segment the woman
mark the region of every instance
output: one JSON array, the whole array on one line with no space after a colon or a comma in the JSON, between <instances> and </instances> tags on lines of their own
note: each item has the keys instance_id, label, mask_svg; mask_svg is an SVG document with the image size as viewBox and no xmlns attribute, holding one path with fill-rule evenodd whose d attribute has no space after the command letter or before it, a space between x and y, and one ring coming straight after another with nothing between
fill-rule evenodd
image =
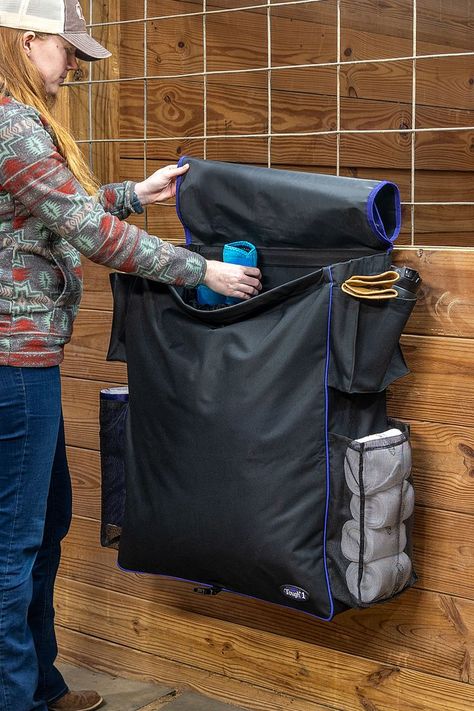
<instances>
[{"instance_id":1,"label":"woman","mask_svg":"<svg viewBox=\"0 0 474 711\"><path fill-rule=\"evenodd\" d=\"M0 497L0 710L5 711L91 711L103 703L96 691L71 692L54 664L57 650L53 621L53 587L60 556L60 541L68 530L71 515L70 486L61 413L59 368L65 343L69 341L82 290L80 253L101 264L163 282L194 286L201 283L225 295L247 299L261 289L259 270L211 261L162 241L122 221L132 212L142 212L142 206L174 196L176 179L187 167L166 166L141 183L126 182L98 188L72 137L51 116L51 106L69 71L77 68L76 56L90 62L110 54L88 35L80 4L74 0L0 0Z\"/></svg>"}]
</instances>

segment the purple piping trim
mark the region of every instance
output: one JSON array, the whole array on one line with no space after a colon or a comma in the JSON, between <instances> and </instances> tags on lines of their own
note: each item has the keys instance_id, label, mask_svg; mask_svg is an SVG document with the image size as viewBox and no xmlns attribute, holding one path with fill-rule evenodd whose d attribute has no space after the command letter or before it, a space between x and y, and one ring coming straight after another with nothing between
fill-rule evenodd
<instances>
[{"instance_id":1,"label":"purple piping trim","mask_svg":"<svg viewBox=\"0 0 474 711\"><path fill-rule=\"evenodd\" d=\"M367 218L370 226L375 235L388 246L391 251L393 243L397 238L399 234L401 226L401 216L400 195L398 186L394 183L389 181L383 181L378 184L370 193L367 200ZM390 185L393 189L395 193L395 201L396 223L395 227L391 236L387 236L386 230L375 202L377 195L386 185Z\"/></svg>"},{"instance_id":2,"label":"purple piping trim","mask_svg":"<svg viewBox=\"0 0 474 711\"><path fill-rule=\"evenodd\" d=\"M290 610L297 612L297 613L306 615L313 618L319 619L323 621L330 621L332 617L323 617L307 611L281 604L282 603L272 602L255 596L249 595L224 588L223 587L222 592L225 592L242 597L255 600L276 606L283 609Z\"/></svg>"},{"instance_id":3,"label":"purple piping trim","mask_svg":"<svg viewBox=\"0 0 474 711\"><path fill-rule=\"evenodd\" d=\"M192 244L192 235L184 221L181 211L180 204L180 190L183 178L183 176L178 176L176 183L176 211L178 216L184 228L186 245ZM187 160L189 156L183 155L178 161L178 167L181 167Z\"/></svg>"},{"instance_id":4,"label":"purple piping trim","mask_svg":"<svg viewBox=\"0 0 474 711\"><path fill-rule=\"evenodd\" d=\"M322 617L313 613L302 610L278 603L269 601L265 599L243 593L211 584L184 578L157 573L150 573L124 568L117 562L116 564L118 569L126 573L132 573L140 575L154 575L167 580L189 583L210 589L218 587L220 588L220 592L230 593L230 594L267 603L287 610L289 609L298 613L306 615L324 621L328 621L332 619L332 613L330 617ZM333 612L332 603L332 598L331 601L331 612Z\"/></svg>"},{"instance_id":5,"label":"purple piping trim","mask_svg":"<svg viewBox=\"0 0 474 711\"><path fill-rule=\"evenodd\" d=\"M330 497L330 458L329 435L329 389L328 385L329 377L330 345L332 318L333 289L334 283L331 267L328 267L328 272L330 279L329 301L328 308L327 331L326 357L324 387L325 391L325 441L326 463L326 505L324 525L324 565L328 595L330 600L330 613L327 621L331 620L334 614L334 604L330 582L327 560L327 535Z\"/></svg>"},{"instance_id":6,"label":"purple piping trim","mask_svg":"<svg viewBox=\"0 0 474 711\"><path fill-rule=\"evenodd\" d=\"M101 393L100 395L100 399L105 400L112 400L117 401L128 402L129 400L129 395L124 393L125 394L119 394Z\"/></svg>"},{"instance_id":7,"label":"purple piping trim","mask_svg":"<svg viewBox=\"0 0 474 711\"><path fill-rule=\"evenodd\" d=\"M116 564L119 570L128 573L132 573L140 575L156 575L162 578L169 580L174 580L174 581L191 583L197 585L201 587L207 587L211 589L217 587L209 583L204 583L200 581L196 581L194 580L156 573L148 573L143 571L139 571L122 567L118 562Z\"/></svg>"}]
</instances>

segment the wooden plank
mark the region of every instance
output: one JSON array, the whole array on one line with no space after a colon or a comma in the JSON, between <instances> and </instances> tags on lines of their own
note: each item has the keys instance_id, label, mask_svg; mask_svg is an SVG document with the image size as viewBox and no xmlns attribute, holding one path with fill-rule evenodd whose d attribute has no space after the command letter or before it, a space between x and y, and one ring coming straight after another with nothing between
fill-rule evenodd
<instances>
[{"instance_id":1,"label":"wooden plank","mask_svg":"<svg viewBox=\"0 0 474 711\"><path fill-rule=\"evenodd\" d=\"M268 147L268 142L266 138L226 138L207 139L207 153L206 155L207 159L233 162L263 165L267 165Z\"/></svg>"},{"instance_id":2,"label":"wooden plank","mask_svg":"<svg viewBox=\"0 0 474 711\"><path fill-rule=\"evenodd\" d=\"M99 140L137 138L143 139L144 135L144 82L139 80L120 83L100 83L92 85L92 105L99 108L94 108L93 114L92 139ZM117 145L112 146L117 150L121 147ZM117 109L120 104L120 115Z\"/></svg>"},{"instance_id":3,"label":"wooden plank","mask_svg":"<svg viewBox=\"0 0 474 711\"><path fill-rule=\"evenodd\" d=\"M147 159L151 161L159 161L161 165L176 161L183 155L191 155L195 157L203 157L204 153L204 144L202 139L193 140L182 137L171 140L161 140L159 139L144 143L140 141L127 143L121 143L120 147L122 160L130 159L143 158L145 147Z\"/></svg>"},{"instance_id":4,"label":"wooden plank","mask_svg":"<svg viewBox=\"0 0 474 711\"><path fill-rule=\"evenodd\" d=\"M147 75L166 75L199 72L204 71L203 30L202 15L191 15L148 22L147 28ZM143 45L143 28L139 24L136 28L138 43ZM133 58L136 46L130 42L128 53L129 60ZM193 4L190 8L198 12L202 10L202 5ZM160 8L159 15L167 14ZM152 16L149 7L147 16ZM141 37L139 33L141 29Z\"/></svg>"},{"instance_id":5,"label":"wooden plank","mask_svg":"<svg viewBox=\"0 0 474 711\"><path fill-rule=\"evenodd\" d=\"M357 0L357 10L355 10L355 3L350 0L343 0L341 7L341 52L343 60L370 60L394 57L410 57L412 53L412 0L396 0L392 3L374 6L370 0Z\"/></svg>"},{"instance_id":6,"label":"wooden plank","mask_svg":"<svg viewBox=\"0 0 474 711\"><path fill-rule=\"evenodd\" d=\"M160 138L180 136L199 136L203 134L203 125L204 115L203 108L204 86L202 78L198 80L183 79L171 79L149 80L148 85L149 95L148 108L148 136Z\"/></svg>"},{"instance_id":7,"label":"wooden plank","mask_svg":"<svg viewBox=\"0 0 474 711\"><path fill-rule=\"evenodd\" d=\"M335 709L343 708L347 711L359 711L361 706L387 711L399 708L405 711L463 711L474 703L474 688L469 684L369 660L310 644L214 619L208 619L190 612L154 604L110 590L106 592L80 582L58 578L56 604L58 623L79 632L105 638L117 644L175 660L189 666L194 666L279 693L283 693L313 702L321 702ZM403 696L403 707L399 702Z\"/></svg>"},{"instance_id":8,"label":"wooden plank","mask_svg":"<svg viewBox=\"0 0 474 711\"><path fill-rule=\"evenodd\" d=\"M474 516L419 507L416 512L416 528L414 541L415 561L419 562L420 580L418 585L424 589L437 591L474 600L474 586L473 582L474 570Z\"/></svg>"},{"instance_id":9,"label":"wooden plank","mask_svg":"<svg viewBox=\"0 0 474 711\"><path fill-rule=\"evenodd\" d=\"M303 92L278 91L273 88L272 95L272 130L277 133L286 132L292 132L331 131L336 129L337 121L337 110L334 96L320 96Z\"/></svg>"},{"instance_id":10,"label":"wooden plank","mask_svg":"<svg viewBox=\"0 0 474 711\"><path fill-rule=\"evenodd\" d=\"M474 112L469 110L452 108L447 106L442 107L438 106L427 106L419 103L416 109L416 124L417 128L451 128L471 126L474 122Z\"/></svg>"},{"instance_id":11,"label":"wooden plank","mask_svg":"<svg viewBox=\"0 0 474 711\"><path fill-rule=\"evenodd\" d=\"M474 426L474 382L472 376L472 362L473 340L461 338L444 338L410 335L402 335L402 346L408 365L412 369L412 373L393 384L388 390L389 411L405 419L425 420L429 422L439 422L470 427Z\"/></svg>"},{"instance_id":12,"label":"wooden plank","mask_svg":"<svg viewBox=\"0 0 474 711\"><path fill-rule=\"evenodd\" d=\"M341 134L341 165L348 166L361 166L375 168L384 168L387 181L391 179L390 172L391 168L402 169L408 169L411 162L411 136L407 133L400 133L394 134L389 133L385 134Z\"/></svg>"},{"instance_id":13,"label":"wooden plank","mask_svg":"<svg viewBox=\"0 0 474 711\"><path fill-rule=\"evenodd\" d=\"M469 248L473 246L474 232L470 226L470 214L473 209L469 206L451 206L441 206L437 209L424 206L415 206L416 219L420 229L414 229L414 245L426 248L446 247ZM437 211L441 219L431 232L427 226L433 223L433 216ZM461 214L455 212L457 208ZM453 229L449 228L451 224Z\"/></svg>"},{"instance_id":14,"label":"wooden plank","mask_svg":"<svg viewBox=\"0 0 474 711\"><path fill-rule=\"evenodd\" d=\"M74 332L72 341L65 349L65 359L61 367L62 375L93 380L122 381L126 380L126 367L124 363L106 361L106 357L112 324L112 314L108 311L89 311L85 309L81 309L74 326Z\"/></svg>"},{"instance_id":15,"label":"wooden plank","mask_svg":"<svg viewBox=\"0 0 474 711\"><path fill-rule=\"evenodd\" d=\"M57 634L61 650L61 658L67 661L117 676L118 669L121 677L150 681L164 684L188 687L200 693L227 703L233 703L255 711L327 711L329 707L318 702L311 702L242 682L236 679L231 679L222 674L210 673L195 666L186 665L152 654L113 643L95 636L83 634L58 625Z\"/></svg>"},{"instance_id":16,"label":"wooden plank","mask_svg":"<svg viewBox=\"0 0 474 711\"><path fill-rule=\"evenodd\" d=\"M474 102L473 95L474 89L470 81L472 74L472 60L469 56L453 57L440 57L417 60L416 77L416 100L421 106L426 105L437 107L449 107L453 109L468 109L472 116ZM471 125L471 121L463 125Z\"/></svg>"},{"instance_id":17,"label":"wooden plank","mask_svg":"<svg viewBox=\"0 0 474 711\"><path fill-rule=\"evenodd\" d=\"M149 18L172 15L175 15L202 11L202 3L198 2L195 0L148 0L147 15ZM121 0L122 4L128 5L129 4L128 0Z\"/></svg>"},{"instance_id":18,"label":"wooden plank","mask_svg":"<svg viewBox=\"0 0 474 711\"><path fill-rule=\"evenodd\" d=\"M120 78L131 78L140 77L145 75L145 54L144 50L145 32L145 26L147 30L151 27L151 23L137 22L125 23L121 25L119 57L120 59L119 66Z\"/></svg>"},{"instance_id":19,"label":"wooden plank","mask_svg":"<svg viewBox=\"0 0 474 711\"><path fill-rule=\"evenodd\" d=\"M317 66L313 67L277 69L272 69L271 88L276 94L286 92L297 92L298 95L303 94L307 94L315 98L331 97L335 100L337 92L337 72L334 66Z\"/></svg>"},{"instance_id":20,"label":"wooden plank","mask_svg":"<svg viewBox=\"0 0 474 711\"><path fill-rule=\"evenodd\" d=\"M59 93L53 108L53 115L61 124L65 126L69 126L70 118L70 91L69 87L65 87Z\"/></svg>"},{"instance_id":21,"label":"wooden plank","mask_svg":"<svg viewBox=\"0 0 474 711\"><path fill-rule=\"evenodd\" d=\"M474 140L474 129L442 132L436 130L423 132L416 135L415 154L416 169L459 171L466 171L470 174L463 178L472 186L474 179L472 174L473 166L472 147ZM462 194L462 185L459 190ZM461 201L462 197L457 199Z\"/></svg>"},{"instance_id":22,"label":"wooden plank","mask_svg":"<svg viewBox=\"0 0 474 711\"><path fill-rule=\"evenodd\" d=\"M248 0L206 0L206 9L230 9L249 6ZM251 3L252 6L265 5L267 0L259 0Z\"/></svg>"},{"instance_id":23,"label":"wooden plank","mask_svg":"<svg viewBox=\"0 0 474 711\"><path fill-rule=\"evenodd\" d=\"M61 575L65 578L82 581L98 588L131 595L154 605L164 605L256 629L378 661L467 682L474 683L473 651L474 635L474 601L415 588L411 589L395 600L364 610L349 610L335 617L330 624L244 596L223 593L211 599L195 594L191 583L181 582L150 575L125 573L116 566L116 551L99 548L99 527L96 521L82 519L76 516L69 535L63 545Z\"/></svg>"},{"instance_id":24,"label":"wooden plank","mask_svg":"<svg viewBox=\"0 0 474 711\"><path fill-rule=\"evenodd\" d=\"M410 423L413 454L413 473L418 503L425 506L468 514L474 514L474 428L416 421Z\"/></svg>"},{"instance_id":25,"label":"wooden plank","mask_svg":"<svg viewBox=\"0 0 474 711\"><path fill-rule=\"evenodd\" d=\"M93 78L102 80L117 79L120 77L120 58L121 24L99 24L92 28L92 36L112 53L111 57L104 61L96 62L93 71ZM99 10L101 19L94 21L98 23L106 23L113 22L112 18L120 16L120 0L111 0L106 3L101 3L93 2L93 11ZM110 106L110 110L117 116L120 110L119 102L116 102L114 106ZM96 104L94 114L100 117L101 113L99 108Z\"/></svg>"},{"instance_id":26,"label":"wooden plank","mask_svg":"<svg viewBox=\"0 0 474 711\"><path fill-rule=\"evenodd\" d=\"M466 173L459 170L450 171L422 170L416 169L415 178L415 199L419 202L455 202L459 201L474 202L474 180L466 179Z\"/></svg>"},{"instance_id":27,"label":"wooden plank","mask_svg":"<svg viewBox=\"0 0 474 711\"><path fill-rule=\"evenodd\" d=\"M207 70L211 71L220 70L237 70L241 69L265 67L268 63L267 50L267 18L265 9L256 8L251 11L244 10L230 13L209 14L206 20Z\"/></svg>"},{"instance_id":28,"label":"wooden plank","mask_svg":"<svg viewBox=\"0 0 474 711\"><path fill-rule=\"evenodd\" d=\"M412 93L412 62L407 60L384 63L371 62L342 66L340 71L341 89L341 96L370 100L406 104L411 103Z\"/></svg>"},{"instance_id":29,"label":"wooden plank","mask_svg":"<svg viewBox=\"0 0 474 711\"><path fill-rule=\"evenodd\" d=\"M326 135L316 136L306 136L286 138L284 137L273 137L271 143L271 162L273 167L277 167L281 164L292 165L296 170L299 165L306 166L318 166L321 172L325 172L329 167L329 172L332 172L336 161L337 140L335 135Z\"/></svg>"},{"instance_id":30,"label":"wooden plank","mask_svg":"<svg viewBox=\"0 0 474 711\"><path fill-rule=\"evenodd\" d=\"M96 40L112 52L112 57L104 62L98 62L93 71L93 78L103 82L92 85L92 106L90 107L92 120L92 138L96 139L120 137L121 116L120 105L120 87L118 83L106 83L110 79L118 79L119 73L120 25L103 25L93 28L92 34ZM119 146L115 144L103 144L99 143L92 146L92 168L99 181L103 183L115 182L118 178L120 162ZM112 17L120 11L120 0L114 0L103 7L101 16L105 18Z\"/></svg>"},{"instance_id":31,"label":"wooden plank","mask_svg":"<svg viewBox=\"0 0 474 711\"><path fill-rule=\"evenodd\" d=\"M222 135L264 133L268 131L268 97L267 78L265 74L261 73L257 75L252 75L250 84L244 80L247 75L227 75L209 78L207 84L207 127L209 135ZM258 77L258 86L254 86L256 77Z\"/></svg>"},{"instance_id":32,"label":"wooden plank","mask_svg":"<svg viewBox=\"0 0 474 711\"><path fill-rule=\"evenodd\" d=\"M109 274L113 271L104 266L97 264L83 257L82 263L84 272L84 291L80 313L84 309L91 309L111 311L113 308L113 301L109 278ZM68 356L68 350L72 345L67 345L65 352L67 358Z\"/></svg>"},{"instance_id":33,"label":"wooden plank","mask_svg":"<svg viewBox=\"0 0 474 711\"><path fill-rule=\"evenodd\" d=\"M144 0L136 0L132 3L122 0L115 0L112 2L95 2L92 0L86 0L92 4L92 19L94 23L111 22L122 20L127 20L138 19L144 17ZM88 21L89 16L84 9L84 15ZM84 8L84 2L81 0L81 4Z\"/></svg>"},{"instance_id":34,"label":"wooden plank","mask_svg":"<svg viewBox=\"0 0 474 711\"><path fill-rule=\"evenodd\" d=\"M435 3L431 0L417 0L417 16L418 24L417 35L418 53L431 53L425 51L425 46L439 45L440 51L448 52L459 51L472 51L472 24L467 20L468 5L465 0L450 0L449 2Z\"/></svg>"},{"instance_id":35,"label":"wooden plank","mask_svg":"<svg viewBox=\"0 0 474 711\"><path fill-rule=\"evenodd\" d=\"M73 510L75 515L83 516L95 519L99 521L101 516L101 490L100 455L98 451L89 450L68 446L67 449L67 458L73 486Z\"/></svg>"},{"instance_id":36,"label":"wooden plank","mask_svg":"<svg viewBox=\"0 0 474 711\"><path fill-rule=\"evenodd\" d=\"M122 384L125 382L96 381L92 381L69 377L62 377L62 402L65 421L66 441L68 445L95 450L99 450L99 399L100 389Z\"/></svg>"},{"instance_id":37,"label":"wooden plank","mask_svg":"<svg viewBox=\"0 0 474 711\"><path fill-rule=\"evenodd\" d=\"M372 101L356 98L341 98L341 130L381 130L404 129L411 127L412 112L411 105L400 102L376 101Z\"/></svg>"},{"instance_id":38,"label":"wooden plank","mask_svg":"<svg viewBox=\"0 0 474 711\"><path fill-rule=\"evenodd\" d=\"M343 58L354 60L412 56L413 0L393 0L389 3L375 3L371 0L343 0L341 7L341 46ZM420 6L417 10L417 55L453 52L472 51L472 36L466 17L466 3L462 0L442 4L428 0L420 0Z\"/></svg>"},{"instance_id":39,"label":"wooden plank","mask_svg":"<svg viewBox=\"0 0 474 711\"><path fill-rule=\"evenodd\" d=\"M311 4L272 8L273 65L302 64L335 61L335 11L332 3ZM402 37L406 56L411 56L411 0L399 0L393 6L374 13L372 4L365 2L355 14L352 5L348 9L342 8L342 23L346 41L343 55L345 59L372 59L404 55L399 43ZM207 18L208 70L244 69L267 65L265 11L256 8L235 13L211 15ZM149 75L202 71L202 22L199 16L185 16L151 21L148 28L149 44L148 55ZM127 34L121 37L121 62L124 67L135 56L135 77L139 72L143 43L143 27L141 23L123 26ZM419 47L419 54L435 54L445 51L465 51L469 49L463 41L446 46L455 35L455 28L452 23L445 28L442 39L438 35L436 43L422 42ZM169 2L155 8L159 15L177 15L181 12L198 12L203 8L199 3ZM468 58L453 58L453 65L449 73L454 76L460 63L469 64ZM223 0L207 7L237 8L239 3L234 1L227 3ZM362 47L364 57L355 57L350 39L356 40L352 44ZM431 60L421 60L423 73L429 70ZM425 34L429 24L426 20L420 27L420 35ZM444 92L439 91L436 100L442 103ZM132 76L133 63L123 75ZM449 64L451 59L442 57L440 61ZM387 83L385 91L390 92L391 88ZM154 16L149 8L148 17Z\"/></svg>"},{"instance_id":40,"label":"wooden plank","mask_svg":"<svg viewBox=\"0 0 474 711\"><path fill-rule=\"evenodd\" d=\"M450 250L412 249L395 248L393 255L395 264L408 266L418 271L423 279L418 301L405 329L407 333L424 335L456 336L474 338L474 296L472 288L472 275L474 268L474 252L457 249Z\"/></svg>"},{"instance_id":41,"label":"wooden plank","mask_svg":"<svg viewBox=\"0 0 474 711\"><path fill-rule=\"evenodd\" d=\"M273 7L271 11L271 56L272 66L304 64L314 64L332 62L337 61L337 25L336 4L332 2L318 2L277 7Z\"/></svg>"}]
</instances>

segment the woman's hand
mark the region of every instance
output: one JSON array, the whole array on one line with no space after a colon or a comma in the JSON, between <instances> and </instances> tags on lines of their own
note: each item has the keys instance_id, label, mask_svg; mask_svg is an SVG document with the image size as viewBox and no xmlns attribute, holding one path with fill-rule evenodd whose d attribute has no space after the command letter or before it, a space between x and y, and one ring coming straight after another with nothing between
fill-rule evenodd
<instances>
[{"instance_id":1,"label":"woman's hand","mask_svg":"<svg viewBox=\"0 0 474 711\"><path fill-rule=\"evenodd\" d=\"M262 287L260 280L261 276L260 269L253 267L246 267L230 263L208 260L205 278L203 283L208 287L214 291L224 295L240 299L247 299L258 294Z\"/></svg>"},{"instance_id":2,"label":"woman's hand","mask_svg":"<svg viewBox=\"0 0 474 711\"><path fill-rule=\"evenodd\" d=\"M176 195L176 181L177 177L184 174L189 168L188 163L179 168L174 164L159 169L145 180L136 184L135 188L135 192L140 201L143 206L164 201Z\"/></svg>"}]
</instances>

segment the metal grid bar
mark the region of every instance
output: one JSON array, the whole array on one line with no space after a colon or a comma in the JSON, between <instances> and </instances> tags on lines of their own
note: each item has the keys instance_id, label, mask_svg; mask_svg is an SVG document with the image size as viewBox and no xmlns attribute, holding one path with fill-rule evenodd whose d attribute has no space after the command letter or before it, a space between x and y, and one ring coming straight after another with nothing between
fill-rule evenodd
<instances>
[{"instance_id":1,"label":"metal grid bar","mask_svg":"<svg viewBox=\"0 0 474 711\"><path fill-rule=\"evenodd\" d=\"M145 76L144 83L144 155L143 178L146 179L148 175L148 157L147 153L148 141L148 85L147 81L148 67L148 25L146 20L148 12L148 0L144 0L144 13L145 17L144 26L144 72ZM148 211L145 209L145 230L148 231Z\"/></svg>"},{"instance_id":2,"label":"metal grid bar","mask_svg":"<svg viewBox=\"0 0 474 711\"><path fill-rule=\"evenodd\" d=\"M148 17L148 21L172 19L182 17L188 17L199 16L203 14L212 15L222 14L242 11L257 10L265 9L270 2L267 0L258 5L253 4L247 6L232 8L226 8L211 10L204 9L200 11L185 13L180 13L168 15L163 15ZM327 2L327 0L291 0L287 1L270 3L272 7L295 6L302 4L314 4L322 2ZM89 27L100 27L106 25L112 25L133 24L143 22L146 18L137 18L139 19L121 20L98 23L91 23Z\"/></svg>"},{"instance_id":3,"label":"metal grid bar","mask_svg":"<svg viewBox=\"0 0 474 711\"><path fill-rule=\"evenodd\" d=\"M270 0L267 0L266 12L267 32L267 113L267 126L268 130L267 145L267 167L271 168L272 148L272 124L273 120L272 113L272 28L271 24L272 20Z\"/></svg>"},{"instance_id":4,"label":"metal grid bar","mask_svg":"<svg viewBox=\"0 0 474 711\"><path fill-rule=\"evenodd\" d=\"M337 0L337 5L336 9L337 13L337 48L336 81L336 129L337 133L336 144L336 175L340 176L341 133L341 52L341 0Z\"/></svg>"},{"instance_id":5,"label":"metal grid bar","mask_svg":"<svg viewBox=\"0 0 474 711\"><path fill-rule=\"evenodd\" d=\"M378 64L405 61L411 61L423 59L451 57L457 57L474 56L474 52L457 53L424 55L409 55L391 58L387 58L364 60L341 61L320 63L281 65L272 66L272 71L293 69L339 67L363 64ZM224 74L242 74L268 71L268 66L254 68L242 69L210 70L199 72L191 72L178 74L158 75L139 75L132 77L127 77L112 79L102 79L92 80L92 83L111 83L150 80L159 80L185 78ZM82 81L64 82L68 86L74 86L91 83L91 79Z\"/></svg>"},{"instance_id":6,"label":"metal grid bar","mask_svg":"<svg viewBox=\"0 0 474 711\"><path fill-rule=\"evenodd\" d=\"M412 61L412 117L411 121L412 129L416 129L416 74L417 66L416 62L417 42L417 9L416 0L413 0L413 19L412 42L414 59ZM411 228L411 244L414 245L415 241L415 165L416 143L416 134L414 130L411 135L411 183L410 188L411 206L410 210Z\"/></svg>"},{"instance_id":7,"label":"metal grid bar","mask_svg":"<svg viewBox=\"0 0 474 711\"><path fill-rule=\"evenodd\" d=\"M208 105L207 101L208 95L208 89L207 78L208 74L207 69L207 15L206 11L207 3L206 5L207 0L203 0L203 13L202 17L203 29L203 79L204 77L203 86L203 125L204 136L203 149L203 156L205 160L207 157L207 134L208 112Z\"/></svg>"},{"instance_id":8,"label":"metal grid bar","mask_svg":"<svg viewBox=\"0 0 474 711\"><path fill-rule=\"evenodd\" d=\"M93 63L90 63L89 68L88 94L88 123L89 145L89 163L93 171L94 160L93 151L93 123L92 106L93 96L92 92L93 78ZM93 16L93 0L90 0L89 15L90 22L92 22ZM88 34L92 34L90 30Z\"/></svg>"},{"instance_id":9,"label":"metal grid bar","mask_svg":"<svg viewBox=\"0 0 474 711\"><path fill-rule=\"evenodd\" d=\"M149 137L145 140L149 142L159 141L190 140L218 139L251 138L286 137L310 137L342 134L346 135L357 134L379 134L422 133L431 132L442 133L466 131L472 131L474 126L464 126L462 127L450 127L420 128L412 129L408 128L386 129L348 129L306 132L265 132L259 133L225 134L203 135L190 135L166 137ZM91 139L93 143L102 143L117 142L130 143L143 142L145 137L132 138ZM77 143L89 142L89 139L78 139Z\"/></svg>"}]
</instances>

